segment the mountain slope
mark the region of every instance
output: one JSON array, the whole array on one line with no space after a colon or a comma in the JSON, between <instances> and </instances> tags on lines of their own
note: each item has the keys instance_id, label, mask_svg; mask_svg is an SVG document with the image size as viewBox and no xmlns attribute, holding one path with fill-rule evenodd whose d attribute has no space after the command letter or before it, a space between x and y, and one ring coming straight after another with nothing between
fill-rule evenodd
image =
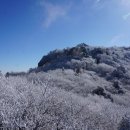
<instances>
[{"instance_id":1,"label":"mountain slope","mask_svg":"<svg viewBox=\"0 0 130 130\"><path fill-rule=\"evenodd\" d=\"M130 130L130 65L130 48L120 47L103 48L99 47L91 47L85 44L80 44L75 47L61 50L56 50L49 53L48 55L44 56L38 64L38 67L34 69L30 69L29 73L12 73L12 75L9 74L5 76L1 75L0 78L0 120L0 126L2 126L6 129L11 129L44 130L86 130Z\"/></svg>"},{"instance_id":2,"label":"mountain slope","mask_svg":"<svg viewBox=\"0 0 130 130\"><path fill-rule=\"evenodd\" d=\"M55 84L55 86L65 89L65 90L73 92L83 96L86 96L91 93L92 94L96 94L102 96L107 99L114 100L114 98L120 95L123 97L123 95L128 95L127 100L124 98L126 105L129 101L128 102L128 98L130 95L129 90L130 92L130 48L120 47L112 47L108 48L98 47L92 47L87 45L83 43L76 46L76 47L64 49L62 50L55 50L51 52L47 55L42 58L38 64L38 68L34 69L33 71L37 72L41 72L43 71L48 73L52 79L52 80Z\"/></svg>"},{"instance_id":3,"label":"mountain slope","mask_svg":"<svg viewBox=\"0 0 130 130\"><path fill-rule=\"evenodd\" d=\"M117 68L121 66L123 67L123 65L126 69L130 70L130 65L129 67L130 59L130 48L121 47L117 47L113 48L114 47L109 48L93 47L87 45L83 43L84 44L80 44L75 47L65 49L61 50L55 50L49 53L48 55L44 56L43 57L38 64L38 67L43 67L43 70L48 71L46 70L60 68L64 67L65 68L69 68L73 69L77 67L83 68L87 70L93 69L92 68L89 64L89 62L92 66L103 63L113 68ZM80 64L78 64L78 62L79 60Z\"/></svg>"}]
</instances>

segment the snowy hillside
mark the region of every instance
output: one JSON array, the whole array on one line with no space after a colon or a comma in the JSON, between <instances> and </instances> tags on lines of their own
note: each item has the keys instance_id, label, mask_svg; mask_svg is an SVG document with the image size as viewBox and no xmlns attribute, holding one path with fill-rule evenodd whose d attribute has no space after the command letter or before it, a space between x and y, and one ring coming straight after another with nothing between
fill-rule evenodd
<instances>
[{"instance_id":1,"label":"snowy hillside","mask_svg":"<svg viewBox=\"0 0 130 130\"><path fill-rule=\"evenodd\" d=\"M130 130L130 48L120 47L102 48L104 47L91 47L85 44L80 44L75 47L61 50L56 50L51 52L47 55L42 58L38 64L38 68L30 69L28 73L19 73L21 74L13 73L12 75L8 73L6 76L0 75L0 126L13 129L18 128L19 130L23 129L32 130Z\"/></svg>"},{"instance_id":2,"label":"snowy hillside","mask_svg":"<svg viewBox=\"0 0 130 130\"><path fill-rule=\"evenodd\" d=\"M120 47L103 48L101 47L91 47L83 43L84 44L80 44L75 47L62 50L56 50L51 52L47 55L42 58L38 64L38 68L37 68L31 71L38 72L43 72L43 71L50 75L54 84L58 87L85 97L90 93L94 93L94 91L98 95L102 96L107 99L110 99L111 101L115 101L117 97L121 98L122 102L122 104L126 104L129 105L129 96L124 98L123 99L123 95L130 95L129 90L130 92L130 48ZM96 92L97 90L102 91L100 92Z\"/></svg>"}]
</instances>

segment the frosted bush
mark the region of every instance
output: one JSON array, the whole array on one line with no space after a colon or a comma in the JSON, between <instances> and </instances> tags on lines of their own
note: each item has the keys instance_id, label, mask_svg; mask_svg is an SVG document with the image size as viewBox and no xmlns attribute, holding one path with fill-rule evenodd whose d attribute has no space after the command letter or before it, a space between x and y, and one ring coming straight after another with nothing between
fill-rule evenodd
<instances>
[{"instance_id":1,"label":"frosted bush","mask_svg":"<svg viewBox=\"0 0 130 130\"><path fill-rule=\"evenodd\" d=\"M65 70L65 75L60 69L55 72L51 71L47 73L32 73L24 77L11 77L7 78L3 77L0 80L0 121L3 126L7 127L11 127L15 129L16 127L20 129L23 127L28 130L37 130L41 129L54 130L60 129L67 130L81 130L81 128L84 130L118 130L119 123L121 122L123 116L130 111L129 107L127 108L123 106L113 103L109 100L108 100L103 97L96 95L88 94L90 87L91 89L91 85L95 85L97 78L94 83L90 82L92 77L95 78L93 72L86 72L86 74L82 74L74 77L74 72L71 70ZM73 86L73 92L64 91L66 85ZM83 97L77 94L73 94L77 91L80 91L81 95L86 91L86 97ZM60 84L62 89L58 88L56 84ZM75 84L71 85L73 80L73 83L77 82L80 85ZM93 86L92 88L97 88ZM86 88L83 87L86 86Z\"/></svg>"}]
</instances>

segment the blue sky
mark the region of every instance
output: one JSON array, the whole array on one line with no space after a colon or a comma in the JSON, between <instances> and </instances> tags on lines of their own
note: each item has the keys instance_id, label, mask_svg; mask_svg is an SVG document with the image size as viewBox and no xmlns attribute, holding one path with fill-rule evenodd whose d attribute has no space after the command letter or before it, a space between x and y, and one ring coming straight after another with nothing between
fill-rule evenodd
<instances>
[{"instance_id":1,"label":"blue sky","mask_svg":"<svg viewBox=\"0 0 130 130\"><path fill-rule=\"evenodd\" d=\"M93 46L130 46L130 0L0 0L0 61L0 68L3 72L10 71L20 71L27 70L30 68L36 67L38 62L44 54L46 54L51 50L58 48L70 47L83 42Z\"/></svg>"}]
</instances>

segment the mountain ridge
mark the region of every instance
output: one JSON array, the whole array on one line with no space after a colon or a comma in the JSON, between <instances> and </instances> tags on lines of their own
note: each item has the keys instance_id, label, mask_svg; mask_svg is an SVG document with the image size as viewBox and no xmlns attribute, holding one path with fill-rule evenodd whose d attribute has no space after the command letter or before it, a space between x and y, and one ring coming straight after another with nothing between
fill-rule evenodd
<instances>
[{"instance_id":1,"label":"mountain ridge","mask_svg":"<svg viewBox=\"0 0 130 130\"><path fill-rule=\"evenodd\" d=\"M122 47L111 47L107 48L103 47L92 47L83 43L74 47L61 50L56 50L52 51L47 55L43 56L41 60L39 61L38 66L37 68L30 70L30 74L32 72L44 72L50 75L55 85L56 86L65 90L73 92L85 97L89 94L96 94L104 97L113 101L113 94L119 95L123 95L129 93L130 87L130 65L129 67L130 61L130 48ZM80 88L76 87L80 84Z\"/></svg>"}]
</instances>

